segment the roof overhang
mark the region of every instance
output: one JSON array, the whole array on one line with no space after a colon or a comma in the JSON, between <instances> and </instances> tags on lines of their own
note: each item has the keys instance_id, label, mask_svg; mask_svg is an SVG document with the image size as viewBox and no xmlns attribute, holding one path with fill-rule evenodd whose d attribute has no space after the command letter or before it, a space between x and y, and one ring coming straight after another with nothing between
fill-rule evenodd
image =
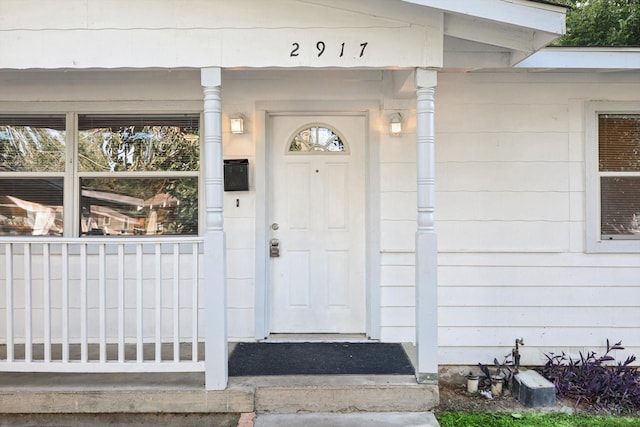
<instances>
[{"instance_id":1,"label":"roof overhang","mask_svg":"<svg viewBox=\"0 0 640 427\"><path fill-rule=\"evenodd\" d=\"M564 34L566 29L565 22L566 8L550 2L523 0L403 0L405 2L439 10L444 14L444 68L469 70L481 68L500 68L513 66L547 45Z\"/></svg>"},{"instance_id":2,"label":"roof overhang","mask_svg":"<svg viewBox=\"0 0 640 427\"><path fill-rule=\"evenodd\" d=\"M567 8L547 2L524 0L404 0L402 1L441 10L448 14L468 17L470 21L476 19L484 20L549 34L562 35L565 31L565 14Z\"/></svg>"},{"instance_id":3,"label":"roof overhang","mask_svg":"<svg viewBox=\"0 0 640 427\"><path fill-rule=\"evenodd\" d=\"M517 64L516 68L541 71L598 71L602 72L640 70L640 47L627 47L623 48L615 47L555 47L541 50Z\"/></svg>"}]
</instances>

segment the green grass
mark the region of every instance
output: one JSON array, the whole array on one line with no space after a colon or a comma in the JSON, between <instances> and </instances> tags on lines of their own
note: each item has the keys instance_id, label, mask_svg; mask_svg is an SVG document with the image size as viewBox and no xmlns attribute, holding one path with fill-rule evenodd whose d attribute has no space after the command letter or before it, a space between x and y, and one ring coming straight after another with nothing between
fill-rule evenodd
<instances>
[{"instance_id":1,"label":"green grass","mask_svg":"<svg viewBox=\"0 0 640 427\"><path fill-rule=\"evenodd\" d=\"M549 413L545 414L539 413L476 413L454 412L441 413L437 418L441 427L640 427L640 418L632 417L597 416Z\"/></svg>"}]
</instances>

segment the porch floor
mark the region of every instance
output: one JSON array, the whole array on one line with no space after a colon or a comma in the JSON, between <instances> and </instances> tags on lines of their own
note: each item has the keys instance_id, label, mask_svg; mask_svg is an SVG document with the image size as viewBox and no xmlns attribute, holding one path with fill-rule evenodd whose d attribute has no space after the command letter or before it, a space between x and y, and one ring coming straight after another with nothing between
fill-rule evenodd
<instances>
[{"instance_id":1,"label":"porch floor","mask_svg":"<svg viewBox=\"0 0 640 427\"><path fill-rule=\"evenodd\" d=\"M147 413L242 413L247 412L270 413L327 412L418 412L427 411L438 404L438 387L434 384L418 384L414 376L402 375L334 375L298 376L230 377L227 389L220 391L205 391L204 373L73 374L65 373L21 373L3 372L0 376L0 414Z\"/></svg>"}]
</instances>

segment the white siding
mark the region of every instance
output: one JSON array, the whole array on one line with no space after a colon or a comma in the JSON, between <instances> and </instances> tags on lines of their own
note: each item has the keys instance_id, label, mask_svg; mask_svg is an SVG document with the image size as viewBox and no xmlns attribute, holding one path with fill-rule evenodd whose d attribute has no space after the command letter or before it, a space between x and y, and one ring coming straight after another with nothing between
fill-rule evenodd
<instances>
[{"instance_id":1,"label":"white siding","mask_svg":"<svg viewBox=\"0 0 640 427\"><path fill-rule=\"evenodd\" d=\"M381 327L380 336L383 341L402 342L415 342L415 257L414 253L417 209L417 198L416 194L417 180L415 130L415 118L410 117L403 125L403 132L400 136L392 137L383 134L380 147L380 163L381 259L380 289L381 303L380 313L381 317ZM397 107L396 102L387 99L384 106ZM415 105L409 104L405 106L414 109ZM387 111L385 117L393 112Z\"/></svg>"},{"instance_id":2,"label":"white siding","mask_svg":"<svg viewBox=\"0 0 640 427\"><path fill-rule=\"evenodd\" d=\"M607 338L614 342L621 339L629 354L640 352L638 305L640 301L640 265L637 254L602 255L585 253L584 234L584 166L582 101L592 99L629 100L639 93L640 81L637 77L600 74L501 73L497 74L441 75L437 94L437 224L440 245L439 268L439 356L442 364L476 364L509 354L517 337L524 337L522 363L527 364L544 364L544 352L563 350L573 352L603 348Z\"/></svg>"}]
</instances>

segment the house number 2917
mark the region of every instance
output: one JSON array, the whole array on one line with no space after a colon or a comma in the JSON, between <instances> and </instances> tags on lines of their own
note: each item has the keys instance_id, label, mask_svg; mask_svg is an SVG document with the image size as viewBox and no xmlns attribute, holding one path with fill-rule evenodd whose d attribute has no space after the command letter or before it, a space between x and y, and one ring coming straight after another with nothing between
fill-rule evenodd
<instances>
[{"instance_id":1,"label":"house number 2917","mask_svg":"<svg viewBox=\"0 0 640 427\"><path fill-rule=\"evenodd\" d=\"M315 48L315 52L319 58L320 57L327 53L327 44L323 41L317 41ZM349 51L349 45L348 47L344 41L334 50L333 48L329 49L336 53L338 57L344 57L345 51ZM299 56L301 52L301 47L299 42L292 43L292 48L290 52L290 57L295 57ZM359 53L359 57L363 57L366 48L369 42L364 42L359 44L359 47L356 47L357 50L356 53Z\"/></svg>"}]
</instances>

